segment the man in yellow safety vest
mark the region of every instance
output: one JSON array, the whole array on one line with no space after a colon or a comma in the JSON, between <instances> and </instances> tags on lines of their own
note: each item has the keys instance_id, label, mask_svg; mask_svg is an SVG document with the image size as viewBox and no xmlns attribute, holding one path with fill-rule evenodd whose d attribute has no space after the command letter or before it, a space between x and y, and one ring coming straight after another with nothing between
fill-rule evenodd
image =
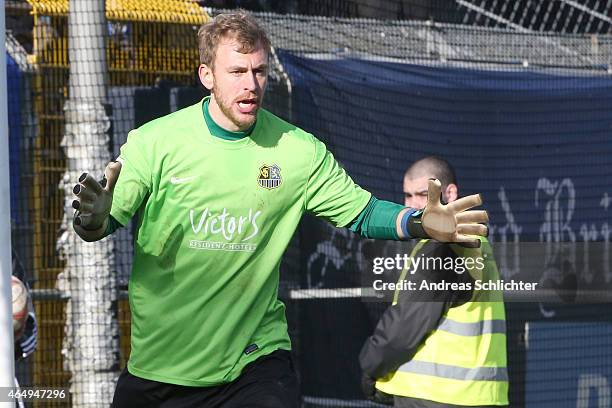
<instances>
[{"instance_id":1,"label":"man in yellow safety vest","mask_svg":"<svg viewBox=\"0 0 612 408\"><path fill-rule=\"evenodd\" d=\"M410 285L397 285L393 303L381 317L373 335L367 339L360 354L360 364L363 372L362 388L369 399L403 408L494 407L508 406L508 386L505 313L503 296L500 292L478 289L477 282L494 281L500 279L488 241L482 237L480 248L468 248L455 244L443 244L428 240L421 240L411 254L410 263L403 271L399 281L415 282ZM458 191L454 170L447 162L438 157L428 156L409 167L404 178L405 205L415 208L423 208L427 202L427 183L430 178L438 178L442 184L442 199L448 203L457 199Z\"/></svg>"}]
</instances>

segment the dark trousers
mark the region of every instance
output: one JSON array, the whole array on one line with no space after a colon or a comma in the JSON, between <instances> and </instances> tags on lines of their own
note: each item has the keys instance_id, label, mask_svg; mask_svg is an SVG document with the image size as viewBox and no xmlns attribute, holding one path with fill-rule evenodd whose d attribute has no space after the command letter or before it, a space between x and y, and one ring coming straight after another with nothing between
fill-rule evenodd
<instances>
[{"instance_id":1,"label":"dark trousers","mask_svg":"<svg viewBox=\"0 0 612 408\"><path fill-rule=\"evenodd\" d=\"M298 383L289 350L278 350L268 355L263 356L245 367L240 377L231 383L210 387L194 387L177 385L148 380L133 376L125 368L118 380L111 408L244 408L248 407L257 408L295 408L299 407Z\"/></svg>"},{"instance_id":2,"label":"dark trousers","mask_svg":"<svg viewBox=\"0 0 612 408\"><path fill-rule=\"evenodd\" d=\"M425 400L406 397L402 397L394 396L394 407L397 408L507 408L507 406L462 406L436 402Z\"/></svg>"}]
</instances>

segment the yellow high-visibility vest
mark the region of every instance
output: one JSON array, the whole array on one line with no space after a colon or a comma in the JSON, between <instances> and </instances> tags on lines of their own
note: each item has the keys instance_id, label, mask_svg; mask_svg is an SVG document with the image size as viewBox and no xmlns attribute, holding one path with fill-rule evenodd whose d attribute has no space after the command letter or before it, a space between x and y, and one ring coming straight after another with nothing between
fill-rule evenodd
<instances>
[{"instance_id":1,"label":"yellow high-visibility vest","mask_svg":"<svg viewBox=\"0 0 612 408\"><path fill-rule=\"evenodd\" d=\"M502 292L478 291L473 288L471 300L458 307L451 307L443 316L436 330L431 333L420 346L412 359L399 367L397 371L377 381L376 388L388 394L427 400L443 403L468 406L481 405L508 405L508 386L505 312ZM488 241L482 237L480 249L469 249L453 244L452 249L458 255L464 257L484 257L484 268L467 268L473 280L494 281L499 280L499 273ZM412 253L413 258L427 240L422 240ZM397 301L399 292L395 293L394 305Z\"/></svg>"}]
</instances>

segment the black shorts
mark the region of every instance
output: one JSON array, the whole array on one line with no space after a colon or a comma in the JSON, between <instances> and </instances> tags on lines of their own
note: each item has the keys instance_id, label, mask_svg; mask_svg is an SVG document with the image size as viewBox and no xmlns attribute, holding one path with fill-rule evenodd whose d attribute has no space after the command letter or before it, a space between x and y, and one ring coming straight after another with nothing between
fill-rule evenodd
<instances>
[{"instance_id":1,"label":"black shorts","mask_svg":"<svg viewBox=\"0 0 612 408\"><path fill-rule=\"evenodd\" d=\"M124 369L118 380L112 404L113 408L244 408L248 407L257 408L299 408L299 397L297 377L293 365L290 352L285 350L277 350L268 355L263 356L246 366L240 376L234 381L230 383L211 387L194 387L177 385L148 380L134 376Z\"/></svg>"}]
</instances>

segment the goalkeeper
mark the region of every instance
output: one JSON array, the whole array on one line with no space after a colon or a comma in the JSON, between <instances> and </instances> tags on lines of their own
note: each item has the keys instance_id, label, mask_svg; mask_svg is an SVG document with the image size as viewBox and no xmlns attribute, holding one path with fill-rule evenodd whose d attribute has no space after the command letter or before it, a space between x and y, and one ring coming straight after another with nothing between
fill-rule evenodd
<instances>
[{"instance_id":1,"label":"goalkeeper","mask_svg":"<svg viewBox=\"0 0 612 408\"><path fill-rule=\"evenodd\" d=\"M339 227L348 227L366 237L398 240L426 236L437 240L478 244L478 239L465 234L486 235L486 211L465 211L481 203L479 196L466 197L448 205L437 204L420 211L377 199L354 183L321 141L261 108L269 70L270 40L253 17L243 11L219 15L201 27L198 36L200 54L199 79L212 94L200 102L131 131L117 161L108 165L101 183L91 174L82 174L76 187L74 230L86 241L98 241L138 216L134 260L129 286L131 313L131 353L128 365L117 382L113 407L298 407L298 386L289 351L291 347L283 305L277 298L280 259L303 214L307 211ZM439 195L439 181L429 185Z\"/></svg>"}]
</instances>

